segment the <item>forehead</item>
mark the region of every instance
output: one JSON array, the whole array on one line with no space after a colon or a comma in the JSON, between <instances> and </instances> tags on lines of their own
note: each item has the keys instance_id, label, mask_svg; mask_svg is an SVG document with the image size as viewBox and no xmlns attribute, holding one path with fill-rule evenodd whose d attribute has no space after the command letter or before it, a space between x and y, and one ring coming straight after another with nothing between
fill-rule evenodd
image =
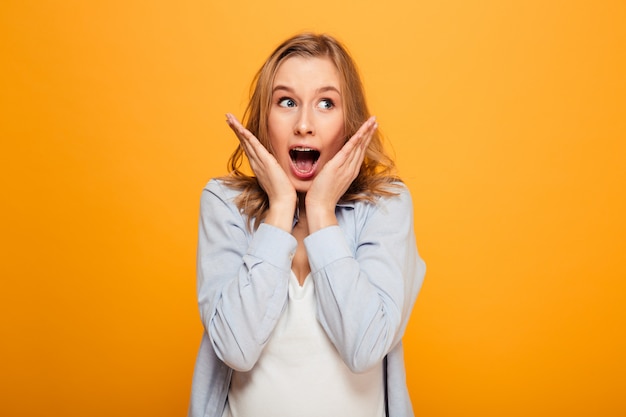
<instances>
[{"instance_id":1,"label":"forehead","mask_svg":"<svg viewBox=\"0 0 626 417\"><path fill-rule=\"evenodd\" d=\"M329 57L309 57L293 56L284 60L277 69L274 79L273 86L302 87L300 88L311 87L316 88L330 86L340 89L340 82L339 71Z\"/></svg>"}]
</instances>

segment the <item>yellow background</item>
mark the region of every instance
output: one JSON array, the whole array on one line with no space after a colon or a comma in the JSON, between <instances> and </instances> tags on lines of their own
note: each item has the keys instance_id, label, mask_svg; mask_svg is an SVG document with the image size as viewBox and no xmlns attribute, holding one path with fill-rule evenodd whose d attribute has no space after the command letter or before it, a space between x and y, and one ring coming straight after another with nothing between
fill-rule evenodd
<instances>
[{"instance_id":1,"label":"yellow background","mask_svg":"<svg viewBox=\"0 0 626 417\"><path fill-rule=\"evenodd\" d=\"M180 416L186 413L193 366L201 332L195 297L195 252L199 195L207 179L225 173L227 157L237 142L223 120L226 111L242 115L252 75L279 41L303 29L335 34L348 45L361 68L371 107L397 156L400 172L414 194L418 244L429 269L405 339L409 386L417 416L626 416L626 23L626 3L618 0L580 1L289 1L154 1L4 0L0 6L0 198L2 247L0 253L0 416Z\"/></svg>"}]
</instances>

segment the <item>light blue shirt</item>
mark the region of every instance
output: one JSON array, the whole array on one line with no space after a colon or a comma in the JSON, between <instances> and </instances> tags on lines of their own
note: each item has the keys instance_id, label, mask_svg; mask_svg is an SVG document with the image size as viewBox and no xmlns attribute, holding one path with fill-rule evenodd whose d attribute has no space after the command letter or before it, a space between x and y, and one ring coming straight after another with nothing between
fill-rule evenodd
<instances>
[{"instance_id":1,"label":"light blue shirt","mask_svg":"<svg viewBox=\"0 0 626 417\"><path fill-rule=\"evenodd\" d=\"M336 211L338 226L327 227L307 236L304 242L316 290L318 320L345 363L354 372L364 372L382 361L385 366L388 417L414 416L406 384L403 352L401 340L425 273L425 265L418 254L414 237L412 200L408 189L402 186L395 197L381 198L374 204L359 202L338 204ZM218 180L211 180L202 192L198 243L197 292L201 319L205 329L195 367L188 417L221 417L226 403L232 370L249 371L260 356L287 302L291 262L298 243L290 233L263 223L256 231L250 231L245 218L233 202L239 191L228 188Z\"/></svg>"}]
</instances>

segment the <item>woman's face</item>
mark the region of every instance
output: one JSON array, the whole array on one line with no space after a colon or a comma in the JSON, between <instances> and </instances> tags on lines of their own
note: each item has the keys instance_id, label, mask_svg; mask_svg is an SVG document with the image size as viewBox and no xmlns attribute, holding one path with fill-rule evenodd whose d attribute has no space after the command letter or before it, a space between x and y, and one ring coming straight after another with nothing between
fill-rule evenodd
<instances>
[{"instance_id":1,"label":"woman's face","mask_svg":"<svg viewBox=\"0 0 626 417\"><path fill-rule=\"evenodd\" d=\"M306 58L297 56L288 58L280 64L275 76L272 91L272 102L268 118L268 130L270 143L275 157L288 176L298 192L307 192L313 179L324 166L341 148L345 142L344 114L339 75L337 69L329 58Z\"/></svg>"}]
</instances>

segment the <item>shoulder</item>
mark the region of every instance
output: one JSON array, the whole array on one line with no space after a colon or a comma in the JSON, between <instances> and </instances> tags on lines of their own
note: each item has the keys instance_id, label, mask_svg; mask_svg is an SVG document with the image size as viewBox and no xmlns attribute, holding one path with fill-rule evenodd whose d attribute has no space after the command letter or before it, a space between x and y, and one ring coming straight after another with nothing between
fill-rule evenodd
<instances>
[{"instance_id":1,"label":"shoulder","mask_svg":"<svg viewBox=\"0 0 626 417\"><path fill-rule=\"evenodd\" d=\"M342 203L338 204L338 210L337 215L340 226L352 235L356 237L362 234L364 230L378 230L386 233L401 229L407 229L406 225L412 223L414 215L413 212L413 204L411 194L407 186L401 182L396 182L390 190L391 195L379 196L373 201L364 201L366 200Z\"/></svg>"},{"instance_id":2,"label":"shoulder","mask_svg":"<svg viewBox=\"0 0 626 417\"><path fill-rule=\"evenodd\" d=\"M208 181L208 183L204 186L203 191L203 195L209 194L214 196L226 202L233 202L236 197L242 192L227 185L223 179L219 178L215 178Z\"/></svg>"},{"instance_id":3,"label":"shoulder","mask_svg":"<svg viewBox=\"0 0 626 417\"><path fill-rule=\"evenodd\" d=\"M393 190L395 195L387 197L381 197L377 204L377 205L381 206L385 206L390 205L398 207L400 209L407 209L412 211L413 207L413 203L411 193L407 186L402 182L394 182L393 185L394 186Z\"/></svg>"},{"instance_id":4,"label":"shoulder","mask_svg":"<svg viewBox=\"0 0 626 417\"><path fill-rule=\"evenodd\" d=\"M201 212L206 215L221 213L222 215L228 212L232 213L234 215L240 216L240 214L235 201L240 192L240 191L229 186L220 178L211 179L203 188L200 200Z\"/></svg>"},{"instance_id":5,"label":"shoulder","mask_svg":"<svg viewBox=\"0 0 626 417\"><path fill-rule=\"evenodd\" d=\"M411 193L407 186L402 182L398 181L393 183L392 183L388 190L392 195L386 195L378 196L374 202L366 201L359 201L352 203L353 206L356 213L371 215L375 213L381 213L390 212L394 213L403 212L413 212L413 203Z\"/></svg>"},{"instance_id":6,"label":"shoulder","mask_svg":"<svg viewBox=\"0 0 626 417\"><path fill-rule=\"evenodd\" d=\"M401 201L411 200L411 193L408 187L404 182L398 180L398 181L391 183L391 187L394 187L390 189L395 195L388 197L382 197L383 200L394 199L394 198Z\"/></svg>"}]
</instances>

